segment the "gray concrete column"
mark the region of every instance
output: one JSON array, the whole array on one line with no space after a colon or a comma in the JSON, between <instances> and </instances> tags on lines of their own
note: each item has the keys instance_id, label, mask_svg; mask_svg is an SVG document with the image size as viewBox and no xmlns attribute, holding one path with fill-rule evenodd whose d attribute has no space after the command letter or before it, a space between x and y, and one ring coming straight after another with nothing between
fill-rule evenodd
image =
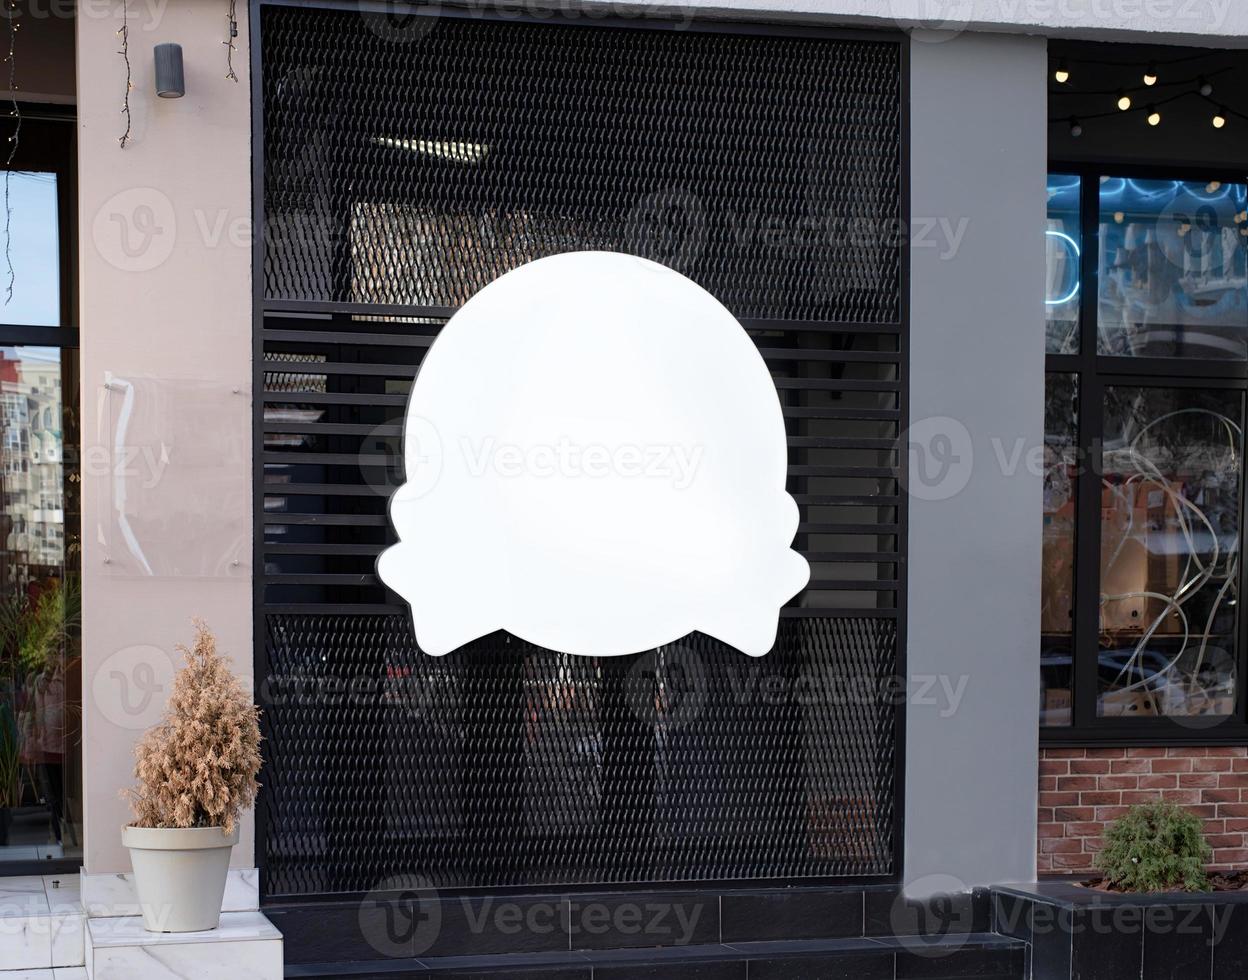
<instances>
[{"instance_id":1,"label":"gray concrete column","mask_svg":"<svg viewBox=\"0 0 1248 980\"><path fill-rule=\"evenodd\" d=\"M1046 42L1041 38L967 34L942 42L911 40L911 242L908 667L910 676L905 761L905 877L915 894L1010 880L1030 880L1035 873L1042 506L1042 480L1034 459L1043 439L1046 116Z\"/></svg>"}]
</instances>

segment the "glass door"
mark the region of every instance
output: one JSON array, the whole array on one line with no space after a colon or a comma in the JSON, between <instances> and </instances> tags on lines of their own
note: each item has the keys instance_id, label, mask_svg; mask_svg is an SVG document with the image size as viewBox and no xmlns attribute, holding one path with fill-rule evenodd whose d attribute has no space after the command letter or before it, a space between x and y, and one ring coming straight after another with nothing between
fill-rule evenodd
<instances>
[{"instance_id":1,"label":"glass door","mask_svg":"<svg viewBox=\"0 0 1248 980\"><path fill-rule=\"evenodd\" d=\"M80 555L77 331L73 329L73 116L31 107L23 118L22 137L11 171L0 170L0 190L8 205L0 214L0 876L59 872L77 868L81 862L82 826L81 762Z\"/></svg>"}]
</instances>

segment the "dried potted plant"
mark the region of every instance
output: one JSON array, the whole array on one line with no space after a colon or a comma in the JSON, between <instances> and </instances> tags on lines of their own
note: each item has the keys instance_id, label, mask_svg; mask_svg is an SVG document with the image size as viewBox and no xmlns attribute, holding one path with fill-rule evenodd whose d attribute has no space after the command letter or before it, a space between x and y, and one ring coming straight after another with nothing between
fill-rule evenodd
<instances>
[{"instance_id":1,"label":"dried potted plant","mask_svg":"<svg viewBox=\"0 0 1248 980\"><path fill-rule=\"evenodd\" d=\"M254 803L260 766L258 710L216 650L215 638L202 621L195 621L196 638L192 648L179 647L187 662L175 678L163 721L147 733L135 749L137 788L129 791L135 820L123 830L123 842L130 850L146 930L160 932L202 931L217 928L232 846L237 842L239 813Z\"/></svg>"}]
</instances>

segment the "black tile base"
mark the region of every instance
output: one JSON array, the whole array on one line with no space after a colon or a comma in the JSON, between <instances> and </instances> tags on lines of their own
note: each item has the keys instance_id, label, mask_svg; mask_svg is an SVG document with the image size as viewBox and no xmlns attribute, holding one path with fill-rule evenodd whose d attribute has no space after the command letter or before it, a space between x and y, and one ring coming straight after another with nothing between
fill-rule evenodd
<instances>
[{"instance_id":1,"label":"black tile base","mask_svg":"<svg viewBox=\"0 0 1248 980\"><path fill-rule=\"evenodd\" d=\"M369 900L267 905L264 909L285 937L288 963L379 961L465 955L529 953L687 946L720 943L885 937L897 935L957 936L991 931L991 899L986 891L914 901L903 897L898 885L678 889L638 891L547 893L515 895L432 896L403 894Z\"/></svg>"},{"instance_id":2,"label":"black tile base","mask_svg":"<svg viewBox=\"0 0 1248 980\"><path fill-rule=\"evenodd\" d=\"M1004 886L993 890L994 929L1031 944L1032 980L1242 980L1248 973L1248 892L1111 895L1087 889L1068 882L1048 881L1037 884Z\"/></svg>"},{"instance_id":3,"label":"black tile base","mask_svg":"<svg viewBox=\"0 0 1248 980\"><path fill-rule=\"evenodd\" d=\"M422 897L408 894L359 902L267 906L264 910L284 934L288 977L339 977L351 980L484 980L487 976L520 980L973 980L1025 980L1027 934L1014 939L990 933L994 901L987 891L912 901L894 885L596 892Z\"/></svg>"},{"instance_id":4,"label":"black tile base","mask_svg":"<svg viewBox=\"0 0 1248 980\"><path fill-rule=\"evenodd\" d=\"M721 938L725 943L787 939L816 939L860 937L864 935L864 892L852 889L802 889L728 893L721 897Z\"/></svg>"},{"instance_id":5,"label":"black tile base","mask_svg":"<svg viewBox=\"0 0 1248 980\"><path fill-rule=\"evenodd\" d=\"M766 958L748 961L748 977L752 980L845 980L894 980L894 961L892 956L884 954L855 953L838 956L827 955L796 958Z\"/></svg>"},{"instance_id":6,"label":"black tile base","mask_svg":"<svg viewBox=\"0 0 1248 980\"><path fill-rule=\"evenodd\" d=\"M449 957L356 964L306 964L287 967L286 977L335 977L344 980L482 980L489 977L516 980L816 980L1025 980L1025 944L988 933L919 941L908 938L868 938L717 943L684 947Z\"/></svg>"}]
</instances>

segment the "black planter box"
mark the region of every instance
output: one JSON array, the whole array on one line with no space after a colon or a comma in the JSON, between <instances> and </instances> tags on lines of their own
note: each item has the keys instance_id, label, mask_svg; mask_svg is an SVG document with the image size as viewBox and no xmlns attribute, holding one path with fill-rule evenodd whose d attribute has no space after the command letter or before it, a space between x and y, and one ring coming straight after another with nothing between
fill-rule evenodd
<instances>
[{"instance_id":1,"label":"black planter box","mask_svg":"<svg viewBox=\"0 0 1248 980\"><path fill-rule=\"evenodd\" d=\"M1072 883L1050 881L1033 884L999 886L992 889L993 925L997 932L1031 944L1031 980L1202 980L1240 980L1248 975L1248 892L1225 892L1119 895L1088 889Z\"/></svg>"}]
</instances>

